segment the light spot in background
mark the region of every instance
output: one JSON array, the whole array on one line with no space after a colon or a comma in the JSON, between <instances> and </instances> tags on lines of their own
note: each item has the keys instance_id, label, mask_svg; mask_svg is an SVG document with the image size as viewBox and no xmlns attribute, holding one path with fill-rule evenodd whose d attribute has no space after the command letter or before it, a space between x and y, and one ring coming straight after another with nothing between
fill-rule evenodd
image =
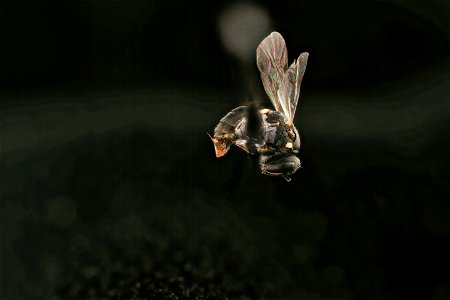
<instances>
[{"instance_id":1,"label":"light spot in background","mask_svg":"<svg viewBox=\"0 0 450 300\"><path fill-rule=\"evenodd\" d=\"M267 11L263 8L255 4L249 3L240 3L231 5L224 10L219 17L218 24L220 34L224 47L232 54L245 63L250 63L253 61L255 50L257 46L267 34L271 32L271 19Z\"/></svg>"},{"instance_id":2,"label":"light spot in background","mask_svg":"<svg viewBox=\"0 0 450 300\"><path fill-rule=\"evenodd\" d=\"M48 206L48 215L50 221L58 226L62 227L66 227L73 223L76 218L76 208L73 202L68 199L64 197L58 197L52 200Z\"/></svg>"}]
</instances>

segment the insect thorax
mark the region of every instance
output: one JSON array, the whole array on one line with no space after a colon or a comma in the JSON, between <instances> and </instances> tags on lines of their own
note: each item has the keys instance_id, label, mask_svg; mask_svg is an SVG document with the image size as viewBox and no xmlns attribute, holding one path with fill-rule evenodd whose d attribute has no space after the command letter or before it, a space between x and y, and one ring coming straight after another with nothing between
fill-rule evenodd
<instances>
[{"instance_id":1,"label":"insect thorax","mask_svg":"<svg viewBox=\"0 0 450 300\"><path fill-rule=\"evenodd\" d=\"M300 138L296 129L293 125L289 125L286 118L283 113L276 111L264 109L262 113L265 131L265 135L264 139L266 146L273 149L274 152L289 153L296 153L300 147Z\"/></svg>"}]
</instances>

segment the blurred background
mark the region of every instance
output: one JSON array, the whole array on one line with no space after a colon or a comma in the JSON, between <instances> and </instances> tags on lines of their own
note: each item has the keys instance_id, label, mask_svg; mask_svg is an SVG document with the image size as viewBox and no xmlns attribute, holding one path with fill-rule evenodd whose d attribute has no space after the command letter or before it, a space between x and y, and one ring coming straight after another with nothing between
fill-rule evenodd
<instances>
[{"instance_id":1,"label":"blurred background","mask_svg":"<svg viewBox=\"0 0 450 300\"><path fill-rule=\"evenodd\" d=\"M1 2L0 7L1 57L1 299L450 299L449 84L449 7L447 1L390 1L227 1L121 1ZM212 132L219 119L236 106L253 101L270 108L270 102L263 91L255 61L255 48L273 29L285 36L290 62L305 50L310 53L295 122L302 136L301 167L290 182L261 175L254 158L235 148L218 160L206 132Z\"/></svg>"}]
</instances>

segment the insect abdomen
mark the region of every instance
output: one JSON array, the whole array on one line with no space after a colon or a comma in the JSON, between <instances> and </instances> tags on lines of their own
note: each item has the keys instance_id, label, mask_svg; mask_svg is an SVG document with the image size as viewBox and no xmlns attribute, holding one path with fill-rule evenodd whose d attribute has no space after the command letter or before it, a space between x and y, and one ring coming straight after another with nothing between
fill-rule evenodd
<instances>
[{"instance_id":1,"label":"insect abdomen","mask_svg":"<svg viewBox=\"0 0 450 300\"><path fill-rule=\"evenodd\" d=\"M241 106L236 108L231 111L220 120L218 125L214 128L214 137L219 138L228 138L234 140L235 138L235 129L242 121L246 116L248 112L248 107L244 106Z\"/></svg>"},{"instance_id":2,"label":"insect abdomen","mask_svg":"<svg viewBox=\"0 0 450 300\"><path fill-rule=\"evenodd\" d=\"M242 122L246 118L248 108L244 106L241 106L236 108L231 111L220 120L218 125L214 128L214 137L210 137L214 144L216 155L216 157L221 157L225 155L228 151L231 145L236 141L238 137L235 130Z\"/></svg>"}]
</instances>

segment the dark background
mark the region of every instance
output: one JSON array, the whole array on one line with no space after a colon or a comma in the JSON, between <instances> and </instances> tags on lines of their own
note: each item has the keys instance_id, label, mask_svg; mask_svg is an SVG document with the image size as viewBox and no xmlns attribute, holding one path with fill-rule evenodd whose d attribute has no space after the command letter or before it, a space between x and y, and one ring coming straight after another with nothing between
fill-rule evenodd
<instances>
[{"instance_id":1,"label":"dark background","mask_svg":"<svg viewBox=\"0 0 450 300\"><path fill-rule=\"evenodd\" d=\"M147 1L82 1L78 2L4 2L0 5L1 55L1 299L73 298L148 299L359 299L450 299L450 282L449 103L449 2L376 1L372 2L332 1L256 1L240 6L238 2ZM227 13L245 11L249 6L270 16L269 26L253 33L262 37L276 29L286 38L290 62L303 50L311 53L302 87L302 99L294 122L302 134L301 167L290 183L260 174L255 159L234 147L225 158L215 159L212 145L207 135L226 112L252 98L270 108L260 84L254 58L247 60L228 51L220 35L220 20ZM252 28L243 26L241 35L252 36Z\"/></svg>"}]
</instances>

